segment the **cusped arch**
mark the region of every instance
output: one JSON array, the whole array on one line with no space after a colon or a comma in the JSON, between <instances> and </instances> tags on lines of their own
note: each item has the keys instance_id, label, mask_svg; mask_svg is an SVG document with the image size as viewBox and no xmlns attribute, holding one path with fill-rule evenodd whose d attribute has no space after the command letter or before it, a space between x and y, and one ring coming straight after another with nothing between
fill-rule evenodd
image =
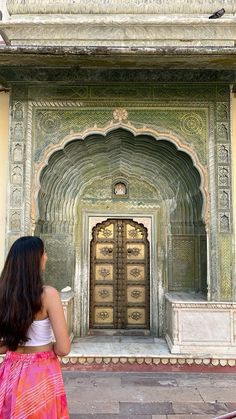
<instances>
[{"instance_id":1,"label":"cusped arch","mask_svg":"<svg viewBox=\"0 0 236 419\"><path fill-rule=\"evenodd\" d=\"M53 166L60 158L62 162L62 167L66 165L66 161L67 157L66 152L68 147L75 142L80 141L85 142L89 139L94 139L97 137L102 137L107 138L109 135L114 134L121 130L130 134L135 138L140 137L147 137L152 141L154 140L160 143L165 141L173 144L178 151L186 154L191 160L193 166L200 177L199 188L203 198L202 211L202 218L206 224L208 221L208 208L209 206L207 178L207 170L200 162L196 152L192 147L188 145L180 138L176 135L170 132L147 127L137 128L131 125L130 123L126 124L123 123L115 124L114 123L102 129L102 128L93 127L80 133L73 133L63 138L60 143L48 146L45 150L40 162L36 167L34 181L34 194L32 198L32 220L37 221L39 217L39 193L44 175L46 173L49 162L53 173ZM59 187L55 183L50 185L52 194L55 195L55 189ZM89 170L89 156L83 169L84 171ZM71 188L67 182L67 187L65 192L68 196ZM68 173L65 175L70 179L77 174ZM104 152L100 146L100 158ZM74 204L74 208L77 200L75 197ZM94 170L94 176L96 176L96 170ZM188 177L184 180L188 183ZM71 165L71 154L69 159ZM73 208L71 208L71 212L73 213ZM77 156L77 163L79 156Z\"/></svg>"},{"instance_id":2,"label":"cusped arch","mask_svg":"<svg viewBox=\"0 0 236 419\"><path fill-rule=\"evenodd\" d=\"M51 275L55 276L59 282L63 284L65 273L65 266L74 266L71 254L79 258L80 251L76 250L82 236L85 240L89 233L84 224L84 215L92 212L129 218L131 214L153 214L153 236L156 240L152 245L163 249L163 274L167 279L169 291L188 290L206 290L206 231L202 211L204 203L203 187L204 171L198 160L194 161L190 151L186 152L186 146L178 147L170 134L156 136L148 134L146 130L136 130L136 134L120 125L102 132L88 132L83 136L74 135L68 139L55 151L45 152L46 157L39 173L39 191L38 195L39 215L36 224L36 232L44 237L49 251L54 254L51 264ZM129 192L126 200L121 200L113 194L112 182L122 177L127 183ZM54 242L58 243L62 240L67 243L67 262L62 263L55 251ZM55 267L55 260L60 264Z\"/></svg>"}]
</instances>

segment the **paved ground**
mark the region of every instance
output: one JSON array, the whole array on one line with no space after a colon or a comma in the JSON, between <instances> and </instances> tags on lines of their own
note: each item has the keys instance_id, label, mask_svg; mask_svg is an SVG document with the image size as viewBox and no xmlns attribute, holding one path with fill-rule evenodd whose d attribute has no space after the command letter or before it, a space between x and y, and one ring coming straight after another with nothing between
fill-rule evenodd
<instances>
[{"instance_id":1,"label":"paved ground","mask_svg":"<svg viewBox=\"0 0 236 419\"><path fill-rule=\"evenodd\" d=\"M134 372L123 373L115 372L79 372L64 371L63 373L69 406L71 419L189 419L211 419L229 412L236 410L236 374L232 373L227 374L221 373L196 373L144 372L140 373Z\"/></svg>"}]
</instances>

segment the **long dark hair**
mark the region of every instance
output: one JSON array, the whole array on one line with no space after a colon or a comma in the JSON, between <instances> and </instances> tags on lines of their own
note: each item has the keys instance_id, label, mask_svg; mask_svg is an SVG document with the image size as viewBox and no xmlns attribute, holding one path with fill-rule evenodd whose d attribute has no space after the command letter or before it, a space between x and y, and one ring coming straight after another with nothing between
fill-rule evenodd
<instances>
[{"instance_id":1,"label":"long dark hair","mask_svg":"<svg viewBox=\"0 0 236 419\"><path fill-rule=\"evenodd\" d=\"M41 296L43 289L43 283L41 275L41 259L44 252L44 246L43 241L38 237L26 236L20 238L14 242L8 254L0 279L0 344L13 351L17 349L18 345L24 344L27 340L27 332L29 327L33 321L36 313L41 310L42 306Z\"/></svg>"}]
</instances>

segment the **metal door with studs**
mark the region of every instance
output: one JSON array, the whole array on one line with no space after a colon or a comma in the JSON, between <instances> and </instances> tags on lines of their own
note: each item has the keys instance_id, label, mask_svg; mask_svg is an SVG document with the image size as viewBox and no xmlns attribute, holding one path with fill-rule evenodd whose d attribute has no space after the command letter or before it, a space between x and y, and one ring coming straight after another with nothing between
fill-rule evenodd
<instances>
[{"instance_id":1,"label":"metal door with studs","mask_svg":"<svg viewBox=\"0 0 236 419\"><path fill-rule=\"evenodd\" d=\"M149 319L150 306L149 283L149 243L147 239L147 230L143 225L128 219L109 219L97 225L93 228L93 237L91 243L90 291L90 329L149 329L150 320Z\"/></svg>"}]
</instances>

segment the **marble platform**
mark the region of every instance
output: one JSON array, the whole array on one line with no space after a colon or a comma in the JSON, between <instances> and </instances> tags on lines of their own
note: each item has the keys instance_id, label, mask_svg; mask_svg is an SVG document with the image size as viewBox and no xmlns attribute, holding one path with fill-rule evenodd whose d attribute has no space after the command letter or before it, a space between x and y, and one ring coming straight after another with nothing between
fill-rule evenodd
<instances>
[{"instance_id":1,"label":"marble platform","mask_svg":"<svg viewBox=\"0 0 236 419\"><path fill-rule=\"evenodd\" d=\"M204 297L197 294L185 293L168 293L165 295L166 305L166 332L165 336L170 350L172 354L193 354L196 356L220 356L223 354L229 357L236 357L236 302L208 301Z\"/></svg>"},{"instance_id":2,"label":"marble platform","mask_svg":"<svg viewBox=\"0 0 236 419\"><path fill-rule=\"evenodd\" d=\"M157 338L150 336L88 336L74 339L72 343L71 351L68 356L62 358L61 361L64 368L71 370L75 369L88 370L107 370L118 371L122 370L126 371L145 370L186 370L197 371L212 370L212 368L222 369L223 366L225 370L236 371L236 356L228 356L224 354L212 356L191 354L172 354L169 349L165 339Z\"/></svg>"},{"instance_id":3,"label":"marble platform","mask_svg":"<svg viewBox=\"0 0 236 419\"><path fill-rule=\"evenodd\" d=\"M122 371L171 371L222 372L236 372L236 356L229 356L222 352L222 355L216 355L178 354L171 353L165 339L148 336L88 336L86 337L77 337L73 339L71 350L68 356L61 358L62 367L67 370ZM0 365L3 360L4 356L0 354Z\"/></svg>"},{"instance_id":4,"label":"marble platform","mask_svg":"<svg viewBox=\"0 0 236 419\"><path fill-rule=\"evenodd\" d=\"M82 338L75 338L73 341L70 356L89 357L100 357L101 355L104 357L141 357L166 356L170 354L166 341L162 339L146 336L90 336Z\"/></svg>"}]
</instances>

